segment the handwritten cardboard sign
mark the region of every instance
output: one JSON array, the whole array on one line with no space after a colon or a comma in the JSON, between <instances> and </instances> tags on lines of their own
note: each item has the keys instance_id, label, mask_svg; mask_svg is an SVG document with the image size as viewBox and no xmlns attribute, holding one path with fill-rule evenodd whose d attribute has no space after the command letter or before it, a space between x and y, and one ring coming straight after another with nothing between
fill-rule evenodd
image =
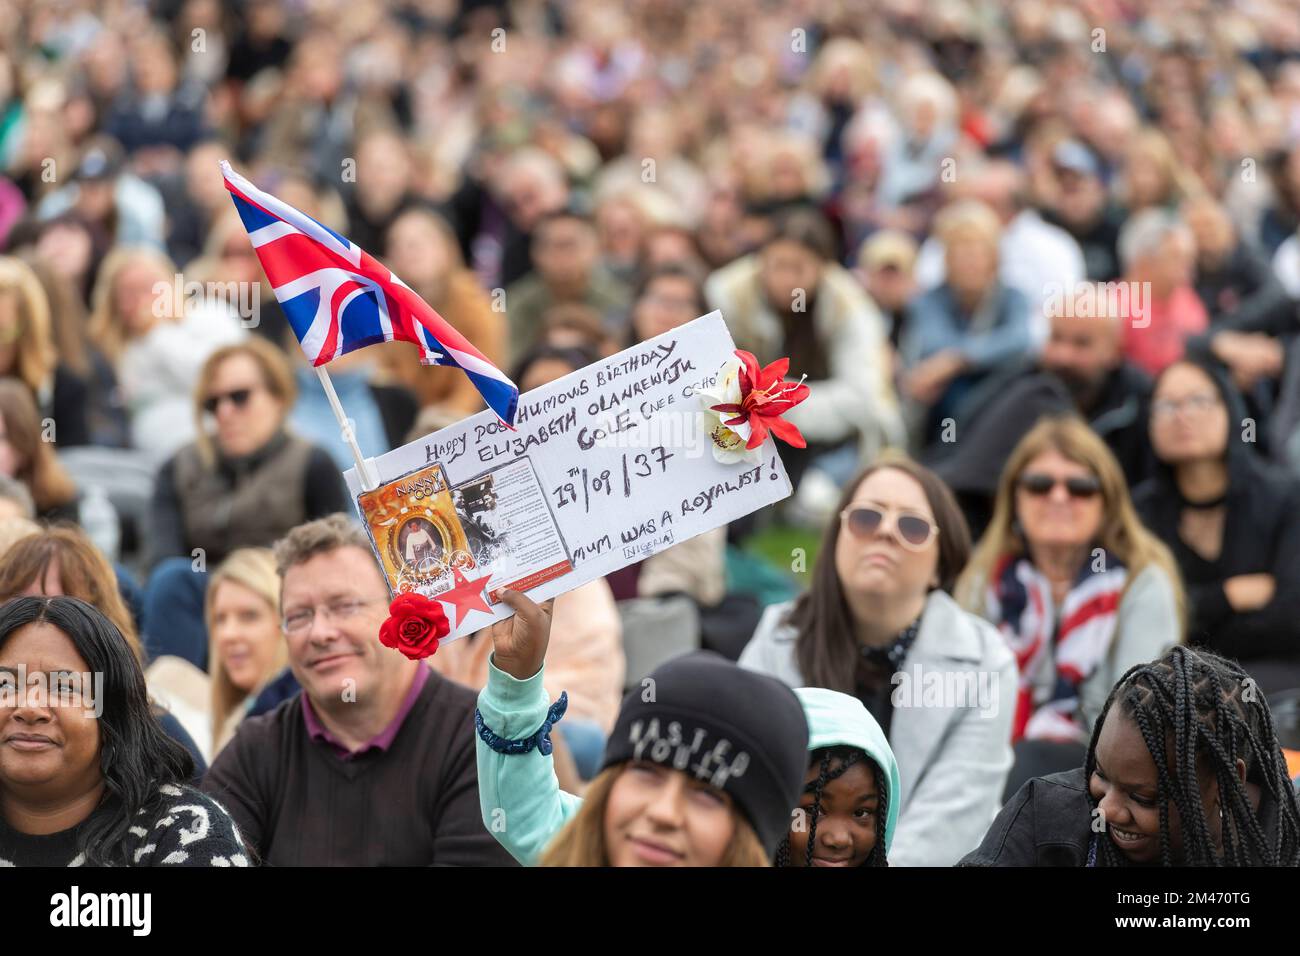
<instances>
[{"instance_id":1,"label":"handwritten cardboard sign","mask_svg":"<svg viewBox=\"0 0 1300 956\"><path fill-rule=\"evenodd\" d=\"M393 593L413 590L450 603L454 639L513 613L496 596L504 586L523 591L542 602L787 497L792 489L771 436L760 448L757 461L723 464L715 459L698 390L715 386L722 366L734 356L734 344L720 314L716 311L521 396L514 432L487 410L374 459L381 486L365 492L355 467L344 474Z\"/></svg>"}]
</instances>

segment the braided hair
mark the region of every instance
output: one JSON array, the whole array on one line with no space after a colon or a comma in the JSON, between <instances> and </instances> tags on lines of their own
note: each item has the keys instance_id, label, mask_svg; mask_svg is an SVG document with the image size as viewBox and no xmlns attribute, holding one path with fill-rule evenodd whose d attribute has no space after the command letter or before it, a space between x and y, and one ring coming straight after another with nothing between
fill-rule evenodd
<instances>
[{"instance_id":1,"label":"braided hair","mask_svg":"<svg viewBox=\"0 0 1300 956\"><path fill-rule=\"evenodd\" d=\"M1105 718L1116 701L1140 731L1157 771L1162 865L1213 866L1231 865L1290 866L1300 865L1300 812L1277 740L1268 704L1245 672L1235 663L1210 652L1176 645L1155 661L1133 667L1117 683L1096 721L1085 761L1085 779L1090 781L1096 766L1096 750ZM1221 849L1217 844L1202 800L1198 767L1209 769L1218 784L1221 809ZM1251 805L1249 794L1236 769L1237 759L1245 761L1248 779L1277 807L1276 826L1267 829ZM1127 860L1109 839L1098 838L1098 862L1108 866L1126 866ZM1169 838L1170 803L1177 808L1182 838L1182 857L1175 859ZM1098 803L1088 790L1089 805L1095 816ZM1172 743L1174 758L1171 767L1168 752Z\"/></svg>"},{"instance_id":2,"label":"braided hair","mask_svg":"<svg viewBox=\"0 0 1300 956\"><path fill-rule=\"evenodd\" d=\"M888 867L886 851L885 824L888 814L889 793L886 779L880 766L860 749L845 746L823 748L813 752L810 765L819 767L818 779L804 787L806 792L811 792L814 798L807 842L804 865L811 867L814 853L817 822L821 814L822 798L827 785L841 776L853 766L861 762L868 764L872 772L879 800L875 812L875 845L862 866L873 867ZM777 848L775 867L790 866L790 840L788 832Z\"/></svg>"}]
</instances>

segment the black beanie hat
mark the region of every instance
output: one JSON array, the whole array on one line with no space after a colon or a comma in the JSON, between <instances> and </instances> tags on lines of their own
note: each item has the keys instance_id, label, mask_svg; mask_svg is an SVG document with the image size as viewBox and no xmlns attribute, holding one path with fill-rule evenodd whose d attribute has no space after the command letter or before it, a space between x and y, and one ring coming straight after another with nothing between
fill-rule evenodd
<instances>
[{"instance_id":1,"label":"black beanie hat","mask_svg":"<svg viewBox=\"0 0 1300 956\"><path fill-rule=\"evenodd\" d=\"M602 769L630 760L648 761L681 771L730 795L771 855L789 828L792 810L798 802L808 764L808 730L802 706L791 689L776 679L743 669L715 652L698 651L670 660L651 673L644 683L626 695L606 747Z\"/></svg>"}]
</instances>

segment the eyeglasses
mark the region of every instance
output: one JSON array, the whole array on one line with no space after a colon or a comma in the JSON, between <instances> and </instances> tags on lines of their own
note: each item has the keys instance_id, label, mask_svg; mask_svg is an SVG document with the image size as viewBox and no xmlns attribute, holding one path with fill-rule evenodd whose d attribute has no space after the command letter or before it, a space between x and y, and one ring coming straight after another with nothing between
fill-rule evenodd
<instances>
[{"instance_id":1,"label":"eyeglasses","mask_svg":"<svg viewBox=\"0 0 1300 956\"><path fill-rule=\"evenodd\" d=\"M202 406L208 414L216 414L221 404L228 400L237 408L241 409L246 406L253 392L253 388L240 388L224 393L213 394L204 399Z\"/></svg>"},{"instance_id":2,"label":"eyeglasses","mask_svg":"<svg viewBox=\"0 0 1300 956\"><path fill-rule=\"evenodd\" d=\"M887 511L871 506L859 506L846 509L840 514L843 524L855 538L869 539L884 529L886 515L890 517L902 544L912 550L921 550L939 533L939 529L925 517L892 509Z\"/></svg>"},{"instance_id":3,"label":"eyeglasses","mask_svg":"<svg viewBox=\"0 0 1300 956\"><path fill-rule=\"evenodd\" d=\"M1196 414L1201 414L1219 405L1220 401L1217 395L1209 393L1198 393L1178 399L1160 399L1153 402L1151 407L1153 418L1168 419L1172 418L1180 411L1185 409Z\"/></svg>"},{"instance_id":4,"label":"eyeglasses","mask_svg":"<svg viewBox=\"0 0 1300 956\"><path fill-rule=\"evenodd\" d=\"M354 618L366 607L375 603L375 599L340 598L323 605L296 609L283 617L282 626L284 633L288 635L295 635L307 632L311 627L317 613L324 611L328 618L338 622Z\"/></svg>"},{"instance_id":5,"label":"eyeglasses","mask_svg":"<svg viewBox=\"0 0 1300 956\"><path fill-rule=\"evenodd\" d=\"M1028 473L1021 476L1018 483L1021 489L1032 495L1041 497L1049 495L1057 485L1063 485L1070 497L1080 499L1092 498L1101 492L1100 480L1091 476L1073 476L1062 479L1043 473Z\"/></svg>"}]
</instances>

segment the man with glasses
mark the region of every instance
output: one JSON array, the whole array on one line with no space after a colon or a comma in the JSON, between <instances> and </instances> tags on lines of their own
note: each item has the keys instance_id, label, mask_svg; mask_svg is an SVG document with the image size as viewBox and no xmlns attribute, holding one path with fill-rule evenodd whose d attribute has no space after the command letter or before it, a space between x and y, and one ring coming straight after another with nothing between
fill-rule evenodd
<instances>
[{"instance_id":1,"label":"man with glasses","mask_svg":"<svg viewBox=\"0 0 1300 956\"><path fill-rule=\"evenodd\" d=\"M262 861L273 865L509 865L510 859L484 827L479 809L473 729L474 693L379 643L378 632L387 615L390 594L363 529L341 513L296 527L275 547L282 585L281 608L291 670L303 691L265 716L246 719L204 779L204 789L226 805Z\"/></svg>"}]
</instances>

